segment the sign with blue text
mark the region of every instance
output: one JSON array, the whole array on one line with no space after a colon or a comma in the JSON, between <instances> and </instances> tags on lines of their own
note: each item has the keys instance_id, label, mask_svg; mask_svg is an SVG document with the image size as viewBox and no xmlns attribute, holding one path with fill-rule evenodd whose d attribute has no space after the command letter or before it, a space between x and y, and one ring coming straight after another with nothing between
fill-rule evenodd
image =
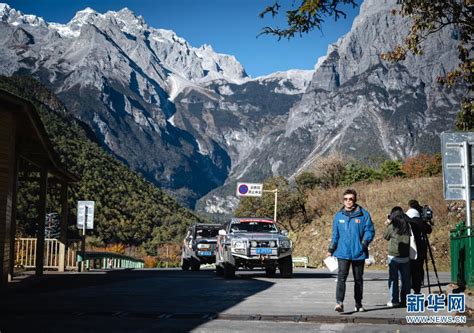
<instances>
[{"instance_id":1,"label":"sign with blue text","mask_svg":"<svg viewBox=\"0 0 474 333\"><path fill-rule=\"evenodd\" d=\"M237 193L236 191L237 196L238 196L262 197L263 184L261 183L237 183Z\"/></svg>"}]
</instances>

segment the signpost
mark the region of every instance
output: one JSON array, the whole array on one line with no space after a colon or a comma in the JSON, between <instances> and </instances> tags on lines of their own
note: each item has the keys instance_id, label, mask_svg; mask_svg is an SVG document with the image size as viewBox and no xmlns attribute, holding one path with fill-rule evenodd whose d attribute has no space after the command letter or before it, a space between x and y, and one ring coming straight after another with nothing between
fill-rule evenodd
<instances>
[{"instance_id":1,"label":"signpost","mask_svg":"<svg viewBox=\"0 0 474 333\"><path fill-rule=\"evenodd\" d=\"M94 213L94 209L95 201L78 201L77 210L77 228L83 230L83 239L81 248L82 252L81 271L84 271L86 256L85 249L86 233L86 229L93 229Z\"/></svg>"},{"instance_id":2,"label":"signpost","mask_svg":"<svg viewBox=\"0 0 474 333\"><path fill-rule=\"evenodd\" d=\"M473 198L472 186L473 172L473 164L471 158L473 153L474 143L474 132L445 132L441 134L443 167L443 183L445 200L464 200L466 204L466 225L469 234L472 219L471 214L471 201Z\"/></svg>"},{"instance_id":3,"label":"signpost","mask_svg":"<svg viewBox=\"0 0 474 333\"><path fill-rule=\"evenodd\" d=\"M274 193L275 197L274 206L274 220L276 223L277 219L277 207L278 189L272 190L263 190L263 184L261 183L243 183L239 182L238 184L237 182L237 190L236 192L237 196L244 197L261 197L263 192L267 192Z\"/></svg>"},{"instance_id":4,"label":"signpost","mask_svg":"<svg viewBox=\"0 0 474 333\"><path fill-rule=\"evenodd\" d=\"M258 183L237 183L237 196L262 197L263 185L264 184Z\"/></svg>"}]
</instances>

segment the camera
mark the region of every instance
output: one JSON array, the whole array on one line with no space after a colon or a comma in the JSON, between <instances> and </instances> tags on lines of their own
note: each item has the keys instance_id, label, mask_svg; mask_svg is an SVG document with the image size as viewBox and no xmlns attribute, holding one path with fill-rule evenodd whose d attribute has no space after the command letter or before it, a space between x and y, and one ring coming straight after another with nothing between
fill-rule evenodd
<instances>
[{"instance_id":1,"label":"camera","mask_svg":"<svg viewBox=\"0 0 474 333\"><path fill-rule=\"evenodd\" d=\"M433 212L430 206L426 205L424 205L421 210L420 214L423 221L428 222L432 225L434 225L433 220L432 222L433 216Z\"/></svg>"}]
</instances>

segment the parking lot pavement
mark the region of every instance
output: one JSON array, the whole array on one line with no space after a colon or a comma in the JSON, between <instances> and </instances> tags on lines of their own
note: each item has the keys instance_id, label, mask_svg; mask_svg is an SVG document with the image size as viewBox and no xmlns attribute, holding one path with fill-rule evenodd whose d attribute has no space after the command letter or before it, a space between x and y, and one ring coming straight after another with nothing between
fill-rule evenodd
<instances>
[{"instance_id":1,"label":"parking lot pavement","mask_svg":"<svg viewBox=\"0 0 474 333\"><path fill-rule=\"evenodd\" d=\"M353 281L350 274L347 284L346 312L341 314L334 312L336 275L320 270L297 268L292 279L267 278L262 270L238 271L235 279L227 280L216 276L210 268L195 272L173 269L141 270L125 272L104 272L92 278L87 277L87 273L62 278L56 274L54 281L46 279L32 288L11 294L0 302L0 331L10 332L23 331L30 327L36 331L62 332L66 326L69 332L96 331L120 331L199 332L278 332L280 326L291 332L308 331L313 332L334 331L353 332L408 331L414 327L405 325L406 308L387 308L387 271L366 271L364 286L364 305L368 311L363 313L353 311ZM415 327L417 332L427 329L446 332L471 332L472 326L426 326ZM441 284L444 290L449 280L449 273L440 273ZM447 314L445 310L436 315ZM422 290L427 293L427 287Z\"/></svg>"},{"instance_id":2,"label":"parking lot pavement","mask_svg":"<svg viewBox=\"0 0 474 333\"><path fill-rule=\"evenodd\" d=\"M229 314L246 314L277 315L298 314L308 316L314 315L331 316L352 316L372 318L404 318L406 314L406 308L393 308L386 305L388 298L388 272L380 271L366 271L364 275L364 295L363 304L367 311L362 313L354 313L354 307L353 288L354 284L350 273L347 281L346 288L345 312L341 314L334 312L336 280L337 276L325 270L303 269L296 269L293 279L266 278L262 271L253 271L239 272L236 282L251 279L270 282L272 286L242 301L222 313ZM439 273L440 281L443 289L445 290L450 278L449 273ZM422 291L428 294L428 288L424 287ZM430 281L436 281L434 274ZM432 286L432 292L438 289Z\"/></svg>"}]
</instances>

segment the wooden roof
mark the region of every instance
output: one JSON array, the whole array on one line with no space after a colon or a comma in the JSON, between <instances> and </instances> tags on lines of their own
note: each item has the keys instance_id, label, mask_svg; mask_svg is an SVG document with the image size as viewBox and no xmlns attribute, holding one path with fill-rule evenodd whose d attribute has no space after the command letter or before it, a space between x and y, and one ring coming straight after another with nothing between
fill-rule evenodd
<instances>
[{"instance_id":1,"label":"wooden roof","mask_svg":"<svg viewBox=\"0 0 474 333\"><path fill-rule=\"evenodd\" d=\"M55 151L41 120L35 108L32 103L7 91L0 89L0 112L10 112L14 115L17 124L16 129L16 147L18 155L39 168L46 166L49 173L62 181L68 182L75 182L79 180L79 177L71 173L61 164L59 156Z\"/></svg>"}]
</instances>

